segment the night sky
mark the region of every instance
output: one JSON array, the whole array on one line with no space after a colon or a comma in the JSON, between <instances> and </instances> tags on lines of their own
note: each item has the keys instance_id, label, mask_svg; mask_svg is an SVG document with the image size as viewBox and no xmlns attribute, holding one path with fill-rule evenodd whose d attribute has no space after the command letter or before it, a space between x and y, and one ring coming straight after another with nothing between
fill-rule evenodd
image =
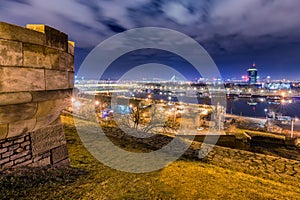
<instances>
[{"instance_id":1,"label":"night sky","mask_svg":"<svg viewBox=\"0 0 300 200\"><path fill-rule=\"evenodd\" d=\"M133 28L148 27L163 27L179 31L188 35L197 41L207 50L217 65L223 78L239 78L246 73L247 68L254 62L258 65L260 77L270 76L274 79L300 79L299 67L300 59L300 0L294 0L164 0L57 0L1 0L0 7L0 21L16 24L23 26L28 23L41 23L49 25L69 34L70 39L76 42L75 68L79 68L82 62L91 50L102 41L116 34ZM178 59L171 59L162 64L177 67L179 71L185 69L184 61L179 67ZM188 70L188 78L193 79L199 76ZM112 71L108 76L113 76L114 72Z\"/></svg>"}]
</instances>

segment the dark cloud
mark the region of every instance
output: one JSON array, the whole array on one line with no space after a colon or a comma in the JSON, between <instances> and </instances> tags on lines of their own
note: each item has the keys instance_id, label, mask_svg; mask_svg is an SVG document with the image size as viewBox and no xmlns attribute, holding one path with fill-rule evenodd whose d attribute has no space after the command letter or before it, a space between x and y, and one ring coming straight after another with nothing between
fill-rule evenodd
<instances>
[{"instance_id":1,"label":"dark cloud","mask_svg":"<svg viewBox=\"0 0 300 200\"><path fill-rule=\"evenodd\" d=\"M103 23L112 31L117 33L121 32L126 31L126 29L117 23L113 21L107 20L109 21L104 21Z\"/></svg>"},{"instance_id":2,"label":"dark cloud","mask_svg":"<svg viewBox=\"0 0 300 200\"><path fill-rule=\"evenodd\" d=\"M49 1L43 0L3 0L0 6L0 20L22 25L29 23L44 23L68 33L72 39L76 41L78 47L84 49L90 49L100 42L117 33L133 28L151 26L170 28L187 34L202 44L220 65L229 66L238 66L242 63L241 59L245 59L245 64L249 63L258 58L264 63L278 67L283 61L278 58L284 48L285 64L290 66L293 70L298 67L300 47L298 46L300 39L300 0L244 0L240 1L234 0L203 0L199 1L191 0L133 0L129 1L117 0L53 0ZM265 54L265 61L261 57ZM81 59L76 64L80 65Z\"/></svg>"}]
</instances>

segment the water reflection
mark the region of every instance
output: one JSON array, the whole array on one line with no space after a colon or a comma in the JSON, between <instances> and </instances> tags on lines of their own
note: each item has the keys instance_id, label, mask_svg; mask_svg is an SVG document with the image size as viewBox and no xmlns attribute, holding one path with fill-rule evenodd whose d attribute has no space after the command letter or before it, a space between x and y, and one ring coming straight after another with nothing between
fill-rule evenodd
<instances>
[{"instance_id":1,"label":"water reflection","mask_svg":"<svg viewBox=\"0 0 300 200\"><path fill-rule=\"evenodd\" d=\"M275 101L268 101L267 99L263 98L257 98L253 99L228 99L227 104L227 113L252 117L265 117L266 115L266 111L269 112L274 112L279 113L293 117L300 116L300 101L296 99L286 99Z\"/></svg>"}]
</instances>

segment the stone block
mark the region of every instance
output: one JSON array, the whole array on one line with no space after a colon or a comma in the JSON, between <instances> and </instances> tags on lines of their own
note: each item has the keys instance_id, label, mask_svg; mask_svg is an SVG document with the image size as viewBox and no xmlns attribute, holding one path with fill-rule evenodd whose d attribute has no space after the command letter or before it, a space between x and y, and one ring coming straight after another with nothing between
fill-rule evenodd
<instances>
[{"instance_id":1,"label":"stone block","mask_svg":"<svg viewBox=\"0 0 300 200\"><path fill-rule=\"evenodd\" d=\"M30 155L30 151L26 150L28 151L22 151L21 153L15 154L10 157L10 160L16 160L23 157Z\"/></svg>"},{"instance_id":2,"label":"stone block","mask_svg":"<svg viewBox=\"0 0 300 200\"><path fill-rule=\"evenodd\" d=\"M7 151L9 152L5 152L7 153L2 154L2 158L8 158L12 155L13 155L14 152L9 150Z\"/></svg>"},{"instance_id":3,"label":"stone block","mask_svg":"<svg viewBox=\"0 0 300 200\"><path fill-rule=\"evenodd\" d=\"M68 76L69 88L73 88L74 86L74 78L75 80L74 72L68 72Z\"/></svg>"},{"instance_id":4,"label":"stone block","mask_svg":"<svg viewBox=\"0 0 300 200\"><path fill-rule=\"evenodd\" d=\"M58 50L45 47L38 45L28 44L24 44L23 47L23 56L24 54L23 61L23 66L30 67L39 68L58 69L59 65L59 52Z\"/></svg>"},{"instance_id":5,"label":"stone block","mask_svg":"<svg viewBox=\"0 0 300 200\"><path fill-rule=\"evenodd\" d=\"M59 116L60 115L62 110L66 108L70 103L69 104L69 99L56 99L58 100L53 100L41 102L38 103L38 109L36 115L36 117L42 117L54 114L55 115Z\"/></svg>"},{"instance_id":6,"label":"stone block","mask_svg":"<svg viewBox=\"0 0 300 200\"><path fill-rule=\"evenodd\" d=\"M27 142L23 142L21 145L22 148L29 146L31 144L30 141L25 141Z\"/></svg>"},{"instance_id":7,"label":"stone block","mask_svg":"<svg viewBox=\"0 0 300 200\"><path fill-rule=\"evenodd\" d=\"M15 92L28 91L32 91L45 90L44 70L42 69L23 68L7 67L0 67L0 93L7 92ZM65 82L68 84L68 81Z\"/></svg>"},{"instance_id":8,"label":"stone block","mask_svg":"<svg viewBox=\"0 0 300 200\"><path fill-rule=\"evenodd\" d=\"M68 158L66 159L54 164L56 166L62 167L66 167L70 166L70 161Z\"/></svg>"},{"instance_id":9,"label":"stone block","mask_svg":"<svg viewBox=\"0 0 300 200\"><path fill-rule=\"evenodd\" d=\"M30 103L26 104L20 104L14 105L0 106L0 124L10 123L27 120L33 118L37 110L37 103Z\"/></svg>"},{"instance_id":10,"label":"stone block","mask_svg":"<svg viewBox=\"0 0 300 200\"><path fill-rule=\"evenodd\" d=\"M26 28L29 29L33 30L38 32L45 33L45 25L43 24L26 24Z\"/></svg>"},{"instance_id":11,"label":"stone block","mask_svg":"<svg viewBox=\"0 0 300 200\"><path fill-rule=\"evenodd\" d=\"M2 140L6 138L8 133L8 124L0 124L0 140Z\"/></svg>"},{"instance_id":12,"label":"stone block","mask_svg":"<svg viewBox=\"0 0 300 200\"><path fill-rule=\"evenodd\" d=\"M3 169L7 168L11 168L14 164L13 161L10 161L10 162L3 164L1 168Z\"/></svg>"},{"instance_id":13,"label":"stone block","mask_svg":"<svg viewBox=\"0 0 300 200\"><path fill-rule=\"evenodd\" d=\"M71 100L71 98L73 90L71 89L65 89L65 90L47 91L42 91L32 92L32 101L34 102L38 102L50 100L61 99L67 99ZM1 100L1 96L0 94L0 98Z\"/></svg>"},{"instance_id":14,"label":"stone block","mask_svg":"<svg viewBox=\"0 0 300 200\"><path fill-rule=\"evenodd\" d=\"M25 136L22 136L18 138L13 141L14 144L18 144L19 142L19 144L24 142L25 140Z\"/></svg>"},{"instance_id":15,"label":"stone block","mask_svg":"<svg viewBox=\"0 0 300 200\"><path fill-rule=\"evenodd\" d=\"M13 145L13 141L9 140L5 140L5 141L6 142L2 143L2 147L7 147Z\"/></svg>"},{"instance_id":16,"label":"stone block","mask_svg":"<svg viewBox=\"0 0 300 200\"><path fill-rule=\"evenodd\" d=\"M41 117L36 118L37 122L35 127L34 130L35 131L42 128L47 126L56 120L58 120L56 119L60 116L56 114L48 114L47 116Z\"/></svg>"},{"instance_id":17,"label":"stone block","mask_svg":"<svg viewBox=\"0 0 300 200\"><path fill-rule=\"evenodd\" d=\"M60 116L49 125L54 125L54 126L58 125L62 125L61 116Z\"/></svg>"},{"instance_id":18,"label":"stone block","mask_svg":"<svg viewBox=\"0 0 300 200\"><path fill-rule=\"evenodd\" d=\"M70 71L74 71L74 56L65 52L61 52L63 53L60 53L59 62L59 69L62 70Z\"/></svg>"},{"instance_id":19,"label":"stone block","mask_svg":"<svg viewBox=\"0 0 300 200\"><path fill-rule=\"evenodd\" d=\"M71 41L68 41L68 53L74 56L75 42Z\"/></svg>"},{"instance_id":20,"label":"stone block","mask_svg":"<svg viewBox=\"0 0 300 200\"><path fill-rule=\"evenodd\" d=\"M8 151L8 150L7 146L6 148L0 148L0 154L2 154Z\"/></svg>"},{"instance_id":21,"label":"stone block","mask_svg":"<svg viewBox=\"0 0 300 200\"><path fill-rule=\"evenodd\" d=\"M60 99L42 102L39 102L38 110L36 114L37 120L34 130L37 130L41 128L51 124L55 121L58 120L62 110L66 108L70 103L69 98L65 99Z\"/></svg>"},{"instance_id":22,"label":"stone block","mask_svg":"<svg viewBox=\"0 0 300 200\"><path fill-rule=\"evenodd\" d=\"M65 137L62 126L60 123L59 125L53 126L49 126L45 128L40 129L36 131L32 132L31 136L32 146L32 151L33 155L38 155L60 146L66 144Z\"/></svg>"},{"instance_id":23,"label":"stone block","mask_svg":"<svg viewBox=\"0 0 300 200\"><path fill-rule=\"evenodd\" d=\"M3 158L5 159L0 159L0 165L4 164L5 163L9 162L9 158Z\"/></svg>"},{"instance_id":24,"label":"stone block","mask_svg":"<svg viewBox=\"0 0 300 200\"><path fill-rule=\"evenodd\" d=\"M48 70L47 69L45 74L46 76L46 90L52 90L67 89L69 88L68 79L68 72L66 71Z\"/></svg>"},{"instance_id":25,"label":"stone block","mask_svg":"<svg viewBox=\"0 0 300 200\"><path fill-rule=\"evenodd\" d=\"M31 164L28 165L31 167L39 167L46 166L51 164L50 156L45 158L44 158Z\"/></svg>"},{"instance_id":26,"label":"stone block","mask_svg":"<svg viewBox=\"0 0 300 200\"><path fill-rule=\"evenodd\" d=\"M22 66L22 60L23 56L22 55L22 44L21 42L9 41L0 39L0 65L5 66Z\"/></svg>"},{"instance_id":27,"label":"stone block","mask_svg":"<svg viewBox=\"0 0 300 200\"><path fill-rule=\"evenodd\" d=\"M0 38L3 39L18 41L26 43L31 43L35 44L44 45L45 43L45 35L42 33L27 29L19 26L8 24L9 23L0 22Z\"/></svg>"},{"instance_id":28,"label":"stone block","mask_svg":"<svg viewBox=\"0 0 300 200\"><path fill-rule=\"evenodd\" d=\"M67 52L68 48L68 35L53 28L46 25L40 24L27 24L26 27L33 30L38 31L45 34L46 38L46 40L45 44L51 47Z\"/></svg>"},{"instance_id":29,"label":"stone block","mask_svg":"<svg viewBox=\"0 0 300 200\"><path fill-rule=\"evenodd\" d=\"M8 138L19 136L26 133L33 131L35 127L36 123L36 118L34 118L29 120L19 121L14 123L10 123L9 125L9 129L7 137Z\"/></svg>"},{"instance_id":30,"label":"stone block","mask_svg":"<svg viewBox=\"0 0 300 200\"><path fill-rule=\"evenodd\" d=\"M21 153L24 149L20 147L14 151L16 152L14 153Z\"/></svg>"},{"instance_id":31,"label":"stone block","mask_svg":"<svg viewBox=\"0 0 300 200\"><path fill-rule=\"evenodd\" d=\"M27 92L19 92L17 93L0 93L0 106L5 105L10 105L17 104L28 103L32 101L32 97L31 93Z\"/></svg>"},{"instance_id":32,"label":"stone block","mask_svg":"<svg viewBox=\"0 0 300 200\"><path fill-rule=\"evenodd\" d=\"M50 158L51 153L50 152L49 150L48 152L38 155L34 156L33 158L33 162L36 162L45 158Z\"/></svg>"},{"instance_id":33,"label":"stone block","mask_svg":"<svg viewBox=\"0 0 300 200\"><path fill-rule=\"evenodd\" d=\"M21 158L15 161L14 162L15 165L16 163L18 167L30 165L32 162L31 156L28 156Z\"/></svg>"},{"instance_id":34,"label":"stone block","mask_svg":"<svg viewBox=\"0 0 300 200\"><path fill-rule=\"evenodd\" d=\"M53 28L47 26L45 27L46 41L46 45L50 46L51 47L56 48L63 51L67 52L68 46L68 35Z\"/></svg>"},{"instance_id":35,"label":"stone block","mask_svg":"<svg viewBox=\"0 0 300 200\"><path fill-rule=\"evenodd\" d=\"M19 147L20 149L20 144L14 144L8 147L9 152L12 152L18 149Z\"/></svg>"},{"instance_id":36,"label":"stone block","mask_svg":"<svg viewBox=\"0 0 300 200\"><path fill-rule=\"evenodd\" d=\"M51 158L52 164L55 164L59 162L68 158L68 150L66 145L63 145L61 146L51 150Z\"/></svg>"}]
</instances>

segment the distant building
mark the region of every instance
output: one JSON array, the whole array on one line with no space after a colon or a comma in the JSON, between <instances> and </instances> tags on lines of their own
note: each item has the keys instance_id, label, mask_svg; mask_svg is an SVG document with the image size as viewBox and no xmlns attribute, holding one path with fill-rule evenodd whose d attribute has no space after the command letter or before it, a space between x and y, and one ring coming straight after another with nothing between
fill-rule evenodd
<instances>
[{"instance_id":1,"label":"distant building","mask_svg":"<svg viewBox=\"0 0 300 200\"><path fill-rule=\"evenodd\" d=\"M248 72L249 84L255 84L257 83L258 75L258 69L256 68L256 64L254 63L252 67L248 69Z\"/></svg>"}]
</instances>

